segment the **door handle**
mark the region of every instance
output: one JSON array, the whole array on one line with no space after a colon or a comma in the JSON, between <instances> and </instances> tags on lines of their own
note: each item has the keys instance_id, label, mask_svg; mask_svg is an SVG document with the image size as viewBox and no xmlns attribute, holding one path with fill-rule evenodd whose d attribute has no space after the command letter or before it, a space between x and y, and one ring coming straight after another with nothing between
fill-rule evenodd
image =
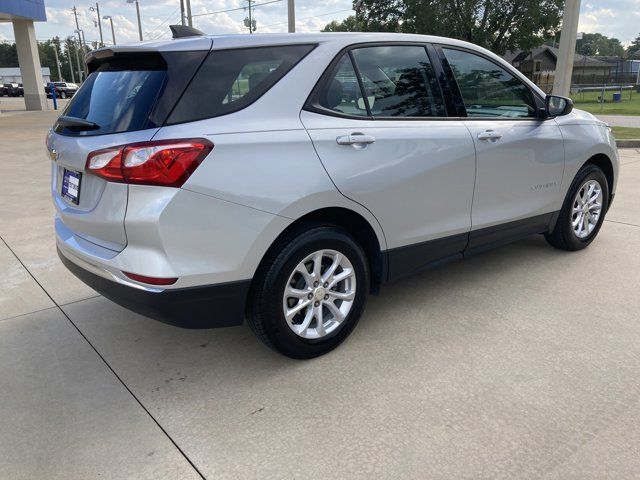
<instances>
[{"instance_id":1,"label":"door handle","mask_svg":"<svg viewBox=\"0 0 640 480\"><path fill-rule=\"evenodd\" d=\"M483 132L479 132L477 136L479 140L497 140L502 138L502 133L492 130L488 130Z\"/></svg>"},{"instance_id":2,"label":"door handle","mask_svg":"<svg viewBox=\"0 0 640 480\"><path fill-rule=\"evenodd\" d=\"M338 136L336 139L337 144L342 145L366 145L371 144L375 142L375 137L370 135L358 134L353 134L349 135Z\"/></svg>"}]
</instances>

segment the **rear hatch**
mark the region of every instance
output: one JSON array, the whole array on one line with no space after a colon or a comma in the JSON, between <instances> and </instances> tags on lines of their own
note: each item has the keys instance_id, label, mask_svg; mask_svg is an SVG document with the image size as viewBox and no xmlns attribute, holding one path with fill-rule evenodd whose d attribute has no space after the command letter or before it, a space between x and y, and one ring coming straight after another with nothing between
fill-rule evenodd
<instances>
[{"instance_id":1,"label":"rear hatch","mask_svg":"<svg viewBox=\"0 0 640 480\"><path fill-rule=\"evenodd\" d=\"M128 188L126 184L109 182L84 170L88 155L93 151L120 145L151 140L166 119L208 52L208 48L195 51L101 51L88 64L90 74L55 124L47 139L47 146L53 160L52 175L52 193L60 220L76 235L99 246L118 252L126 247L127 241L124 223L127 204Z\"/></svg>"}]
</instances>

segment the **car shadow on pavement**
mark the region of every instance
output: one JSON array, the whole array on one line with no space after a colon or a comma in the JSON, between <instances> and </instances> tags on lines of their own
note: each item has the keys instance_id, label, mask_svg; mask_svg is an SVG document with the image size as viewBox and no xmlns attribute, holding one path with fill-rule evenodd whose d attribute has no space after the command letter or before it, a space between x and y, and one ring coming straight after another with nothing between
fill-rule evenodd
<instances>
[{"instance_id":1,"label":"car shadow on pavement","mask_svg":"<svg viewBox=\"0 0 640 480\"><path fill-rule=\"evenodd\" d=\"M297 363L270 350L258 340L247 326L215 329L191 330L164 324L129 311L100 296L63 307L65 312L95 347L114 368L142 369L146 375L168 362L176 372L166 378L166 383L179 379L183 364L191 366L202 364L204 371L219 370L247 375L247 369L254 371L250 376L272 375L280 369L296 368ZM468 307L471 314L476 307L476 301L483 308L501 296L500 289L506 289L506 295L514 293L510 291L511 277L522 278L568 254L551 249L541 235L460 261L456 261L383 286L380 296L369 296L367 307L360 323L350 338L327 358L350 349L350 344L365 341L370 337L366 330L392 329L402 336L403 315L420 315L423 323L444 321L453 312L447 311L447 306Z\"/></svg>"}]
</instances>

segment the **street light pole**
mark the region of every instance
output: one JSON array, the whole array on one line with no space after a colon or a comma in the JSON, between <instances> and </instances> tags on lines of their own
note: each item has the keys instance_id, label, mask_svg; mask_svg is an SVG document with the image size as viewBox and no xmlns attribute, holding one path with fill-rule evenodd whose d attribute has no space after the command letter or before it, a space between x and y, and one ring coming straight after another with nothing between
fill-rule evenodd
<instances>
[{"instance_id":1,"label":"street light pole","mask_svg":"<svg viewBox=\"0 0 640 480\"><path fill-rule=\"evenodd\" d=\"M72 41L73 37L69 37L68 39L67 37L67 54L69 62L70 71L72 83L75 83L75 76L73 70L74 70L72 57L71 50Z\"/></svg>"},{"instance_id":2,"label":"street light pole","mask_svg":"<svg viewBox=\"0 0 640 480\"><path fill-rule=\"evenodd\" d=\"M186 12L187 22L188 26L192 27L193 25L191 9L191 0L186 0Z\"/></svg>"},{"instance_id":3,"label":"street light pole","mask_svg":"<svg viewBox=\"0 0 640 480\"><path fill-rule=\"evenodd\" d=\"M139 33L139 38L141 42L143 39L140 11L139 5L139 1L137 0L127 0L127 3L135 3L136 9L138 27Z\"/></svg>"},{"instance_id":4,"label":"street light pole","mask_svg":"<svg viewBox=\"0 0 640 480\"><path fill-rule=\"evenodd\" d=\"M100 47L104 47L103 34L101 24L101 19L98 2L96 2L96 11L98 19L98 23L100 39Z\"/></svg>"},{"instance_id":5,"label":"street light pole","mask_svg":"<svg viewBox=\"0 0 640 480\"><path fill-rule=\"evenodd\" d=\"M291 33L295 33L295 0L288 0L288 32Z\"/></svg>"},{"instance_id":6,"label":"street light pole","mask_svg":"<svg viewBox=\"0 0 640 480\"><path fill-rule=\"evenodd\" d=\"M113 45L116 45L116 41L114 29L113 20L112 16L108 15L106 15L101 18L111 21L110 22L111 29L112 35Z\"/></svg>"},{"instance_id":7,"label":"street light pole","mask_svg":"<svg viewBox=\"0 0 640 480\"><path fill-rule=\"evenodd\" d=\"M58 49L60 46L59 41L54 40L54 51L57 70L58 77L58 81L62 81L62 78L60 65L58 53Z\"/></svg>"},{"instance_id":8,"label":"street light pole","mask_svg":"<svg viewBox=\"0 0 640 480\"><path fill-rule=\"evenodd\" d=\"M570 92L573 71L573 67L578 29L580 6L581 0L566 0L565 3L562 28L553 89L554 95L568 96Z\"/></svg>"},{"instance_id":9,"label":"street light pole","mask_svg":"<svg viewBox=\"0 0 640 480\"><path fill-rule=\"evenodd\" d=\"M80 59L78 49L79 51L79 48L75 48L76 63L77 63L79 82L82 83L83 81L83 70L81 67ZM70 42L74 43L75 41L73 36L71 36L67 38ZM71 68L72 69L74 68L70 62Z\"/></svg>"}]
</instances>

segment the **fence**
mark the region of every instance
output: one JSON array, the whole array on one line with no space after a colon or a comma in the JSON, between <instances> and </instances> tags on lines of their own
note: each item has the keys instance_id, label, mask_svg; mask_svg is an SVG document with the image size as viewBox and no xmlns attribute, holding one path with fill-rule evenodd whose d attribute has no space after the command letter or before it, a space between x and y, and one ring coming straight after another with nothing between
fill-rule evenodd
<instances>
[{"instance_id":1,"label":"fence","mask_svg":"<svg viewBox=\"0 0 640 480\"><path fill-rule=\"evenodd\" d=\"M606 103L608 94L619 93L623 94L622 100L633 99L640 91L640 84L638 84L638 74L610 75L605 76L601 75L582 75L573 73L571 91L573 97L585 101L586 99L585 92L599 92L600 101L604 100ZM534 74L532 79L544 92L548 94L552 93L554 80L554 74Z\"/></svg>"}]
</instances>

